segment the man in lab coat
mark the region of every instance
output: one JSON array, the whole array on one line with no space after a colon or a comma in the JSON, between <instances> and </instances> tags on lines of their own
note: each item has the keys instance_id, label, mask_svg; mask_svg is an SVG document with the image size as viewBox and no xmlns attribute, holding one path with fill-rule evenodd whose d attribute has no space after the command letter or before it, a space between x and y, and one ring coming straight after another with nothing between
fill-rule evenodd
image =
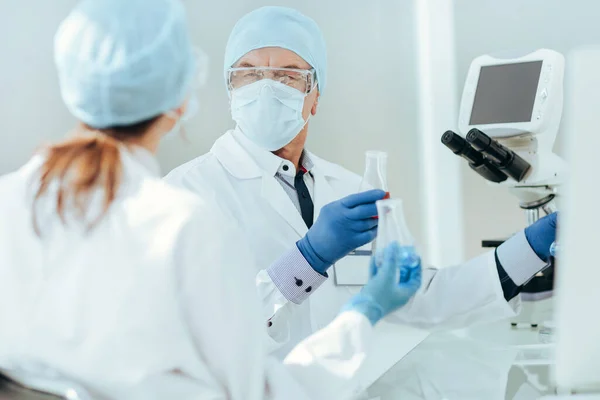
<instances>
[{"instance_id":1,"label":"man in lab coat","mask_svg":"<svg viewBox=\"0 0 600 400\"><path fill-rule=\"evenodd\" d=\"M326 89L326 52L324 40L316 22L294 10L281 7L264 7L249 13L236 24L228 41L225 57L225 76L231 101L232 116L238 125L219 138L208 153L175 169L166 178L168 182L214 198L236 218L255 252L256 264L267 269L255 270L257 290L263 302L264 320L273 352L282 357L301 340L333 319L355 288L336 285L335 275L343 269L369 265L367 257L345 256L356 247L348 248L348 237L353 237L355 244L367 244L374 236L360 236L344 230L344 217L327 204L356 192L361 178L338 165L323 160L304 148L310 117L317 114L319 97ZM518 295L521 285L545 266L544 260L555 235L556 216L552 215L513 237L498 249L461 265L440 269L424 269L422 289L408 305L393 316L398 320L418 327L455 327L481 321L512 316L519 306ZM340 234L323 234L323 226L339 228ZM287 263L272 264L283 254L287 257Z\"/></svg>"}]
</instances>

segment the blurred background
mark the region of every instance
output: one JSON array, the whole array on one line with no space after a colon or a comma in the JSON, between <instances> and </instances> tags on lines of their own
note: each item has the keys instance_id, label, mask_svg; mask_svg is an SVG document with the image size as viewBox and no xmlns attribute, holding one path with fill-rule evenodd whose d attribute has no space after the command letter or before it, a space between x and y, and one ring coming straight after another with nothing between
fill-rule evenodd
<instances>
[{"instance_id":1,"label":"blurred background","mask_svg":"<svg viewBox=\"0 0 600 400\"><path fill-rule=\"evenodd\" d=\"M232 127L223 77L222 61L228 34L237 20L247 12L264 5L280 5L293 7L314 18L323 30L329 50L329 84L316 117L310 121L308 148L320 156L362 175L365 150L378 149L389 152L388 174L392 196L404 199L408 223L420 246L427 246L437 222L443 233L442 237L448 250L431 259L437 263L456 262L483 252L480 245L482 239L505 238L525 226L525 218L514 197L502 188L489 185L457 158L447 169L428 147L439 146L439 136L447 129L456 129L457 109L469 63L478 55L509 51L524 54L539 48L550 48L566 54L575 46L600 42L600 30L597 26L600 2L589 0L473 0L439 1L444 4L437 16L436 10L427 10L429 14L446 21L443 29L452 30L452 35L439 34L449 45L448 64L437 65L429 74L440 74L453 88L437 93L438 104L429 114L423 112L428 106L422 96L423 14L418 0L315 0L293 1L232 0L224 1L185 0L195 44L210 56L208 83L199 90L201 113L186 126L188 141L176 140L164 144L158 156L164 172L208 151L215 139ZM53 35L59 23L77 0L0 0L0 155L0 175L15 170L26 161L39 144L61 138L75 123L61 102L52 57ZM437 182L428 180L423 167L436 161L442 168L435 171L440 180L451 185L455 189L433 192L424 188ZM424 117L436 119L440 115L438 140L422 140ZM432 214L427 200L439 195L438 208L446 214ZM429 40L436 40L434 23L424 27L435 34ZM561 154L561 136L559 132L556 151Z\"/></svg>"}]
</instances>

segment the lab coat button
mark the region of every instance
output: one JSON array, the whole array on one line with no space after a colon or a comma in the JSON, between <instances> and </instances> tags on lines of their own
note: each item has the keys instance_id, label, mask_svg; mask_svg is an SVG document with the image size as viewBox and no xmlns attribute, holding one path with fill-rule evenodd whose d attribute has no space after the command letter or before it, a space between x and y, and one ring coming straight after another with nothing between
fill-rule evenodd
<instances>
[{"instance_id":1,"label":"lab coat button","mask_svg":"<svg viewBox=\"0 0 600 400\"><path fill-rule=\"evenodd\" d=\"M288 171L289 169L290 168L286 165L283 165L282 169L285 171Z\"/></svg>"}]
</instances>

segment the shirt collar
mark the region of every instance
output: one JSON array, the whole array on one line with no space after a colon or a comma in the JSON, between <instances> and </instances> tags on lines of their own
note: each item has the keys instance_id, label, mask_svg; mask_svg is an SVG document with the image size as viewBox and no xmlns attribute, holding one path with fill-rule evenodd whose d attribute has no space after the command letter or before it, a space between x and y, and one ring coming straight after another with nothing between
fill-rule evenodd
<instances>
[{"instance_id":1,"label":"shirt collar","mask_svg":"<svg viewBox=\"0 0 600 400\"><path fill-rule=\"evenodd\" d=\"M236 140L246 150L250 156L259 167L261 169L267 172L271 176L278 174L291 177L296 177L296 170L294 164L291 162L275 155L269 151L264 149L257 145L249 139L237 128L233 131L233 135ZM311 171L314 166L314 164L309 154L304 150L300 162L301 168L306 172Z\"/></svg>"},{"instance_id":2,"label":"shirt collar","mask_svg":"<svg viewBox=\"0 0 600 400\"><path fill-rule=\"evenodd\" d=\"M293 163L287 160L282 160L282 162L277 172L281 175L293 178L298 174ZM300 169L305 173L310 172L314 166L314 164L311 159L309 153L303 150L300 161Z\"/></svg>"},{"instance_id":3,"label":"shirt collar","mask_svg":"<svg viewBox=\"0 0 600 400\"><path fill-rule=\"evenodd\" d=\"M154 155L148 150L140 146L132 145L127 147L127 153L132 156L132 158L146 170L151 174L157 177L161 177L161 170L158 161Z\"/></svg>"}]
</instances>

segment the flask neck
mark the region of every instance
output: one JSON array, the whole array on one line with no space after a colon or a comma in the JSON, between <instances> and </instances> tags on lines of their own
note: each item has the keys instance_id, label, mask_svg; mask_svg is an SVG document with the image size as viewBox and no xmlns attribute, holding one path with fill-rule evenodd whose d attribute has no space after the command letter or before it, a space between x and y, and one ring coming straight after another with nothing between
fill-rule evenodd
<instances>
[{"instance_id":1,"label":"flask neck","mask_svg":"<svg viewBox=\"0 0 600 400\"><path fill-rule=\"evenodd\" d=\"M407 226L402 204L403 201L396 199L378 201L377 204L379 221L378 232L378 242L381 238L386 245L392 242L396 241L402 246L413 247L414 243L413 237Z\"/></svg>"},{"instance_id":2,"label":"flask neck","mask_svg":"<svg viewBox=\"0 0 600 400\"><path fill-rule=\"evenodd\" d=\"M367 156L365 170L363 178L363 182L366 187L370 187L372 189L381 189L387 192L388 191L387 176L387 159L383 157L371 157Z\"/></svg>"}]
</instances>

